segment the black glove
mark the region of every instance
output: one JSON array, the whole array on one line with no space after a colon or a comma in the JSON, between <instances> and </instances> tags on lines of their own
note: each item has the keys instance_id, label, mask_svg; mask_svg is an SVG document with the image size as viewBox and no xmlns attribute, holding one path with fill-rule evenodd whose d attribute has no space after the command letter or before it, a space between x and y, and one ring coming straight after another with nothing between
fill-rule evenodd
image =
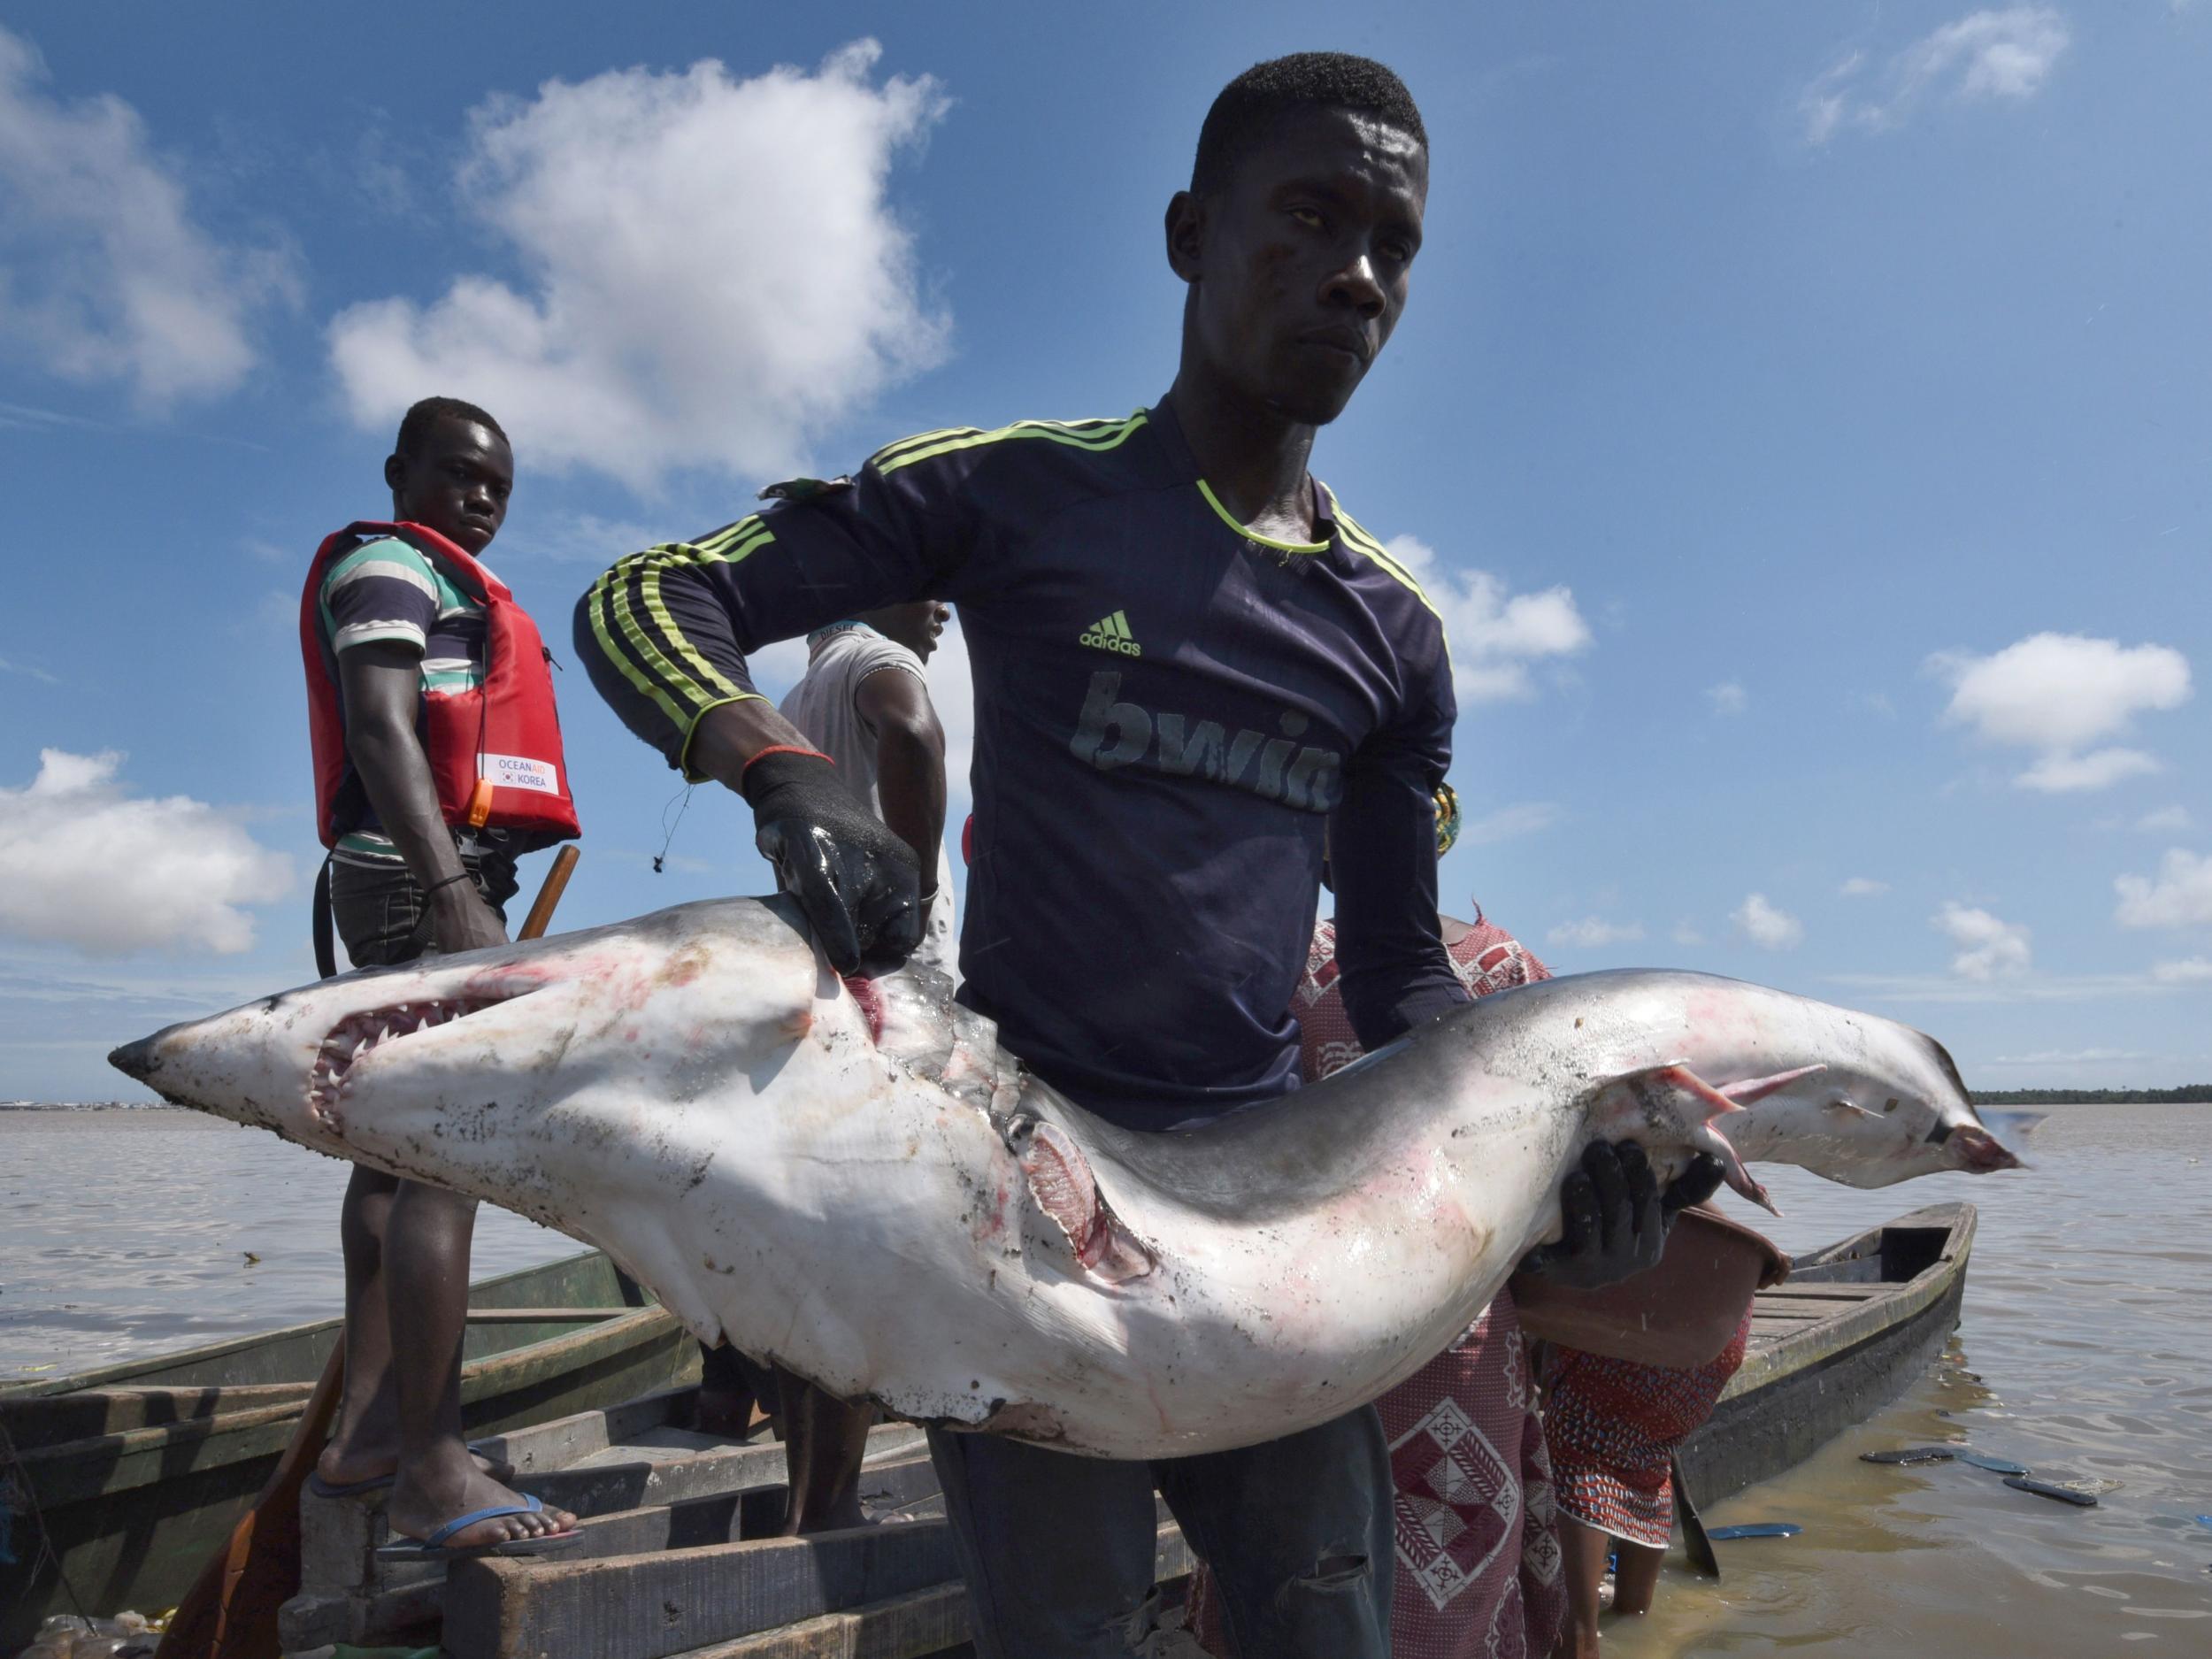
<instances>
[{"instance_id":1,"label":"black glove","mask_svg":"<svg viewBox=\"0 0 2212 1659\"><path fill-rule=\"evenodd\" d=\"M777 869L780 887L796 897L828 958L840 973L854 973L864 964L894 966L914 950L922 939L926 915L919 901L919 864L913 851L841 785L830 761L810 755L782 752L760 756L742 773L742 793L754 810L757 846Z\"/></svg>"},{"instance_id":2,"label":"black glove","mask_svg":"<svg viewBox=\"0 0 2212 1659\"><path fill-rule=\"evenodd\" d=\"M1563 1235L1558 1242L1539 1247L1524 1257L1519 1269L1571 1289L1596 1289L1649 1269L1662 1259L1668 1228L1679 1210L1709 1196L1720 1183L1721 1165L1711 1156L1700 1154L1663 1194L1643 1148L1631 1141L1616 1143L1594 1142L1585 1148L1580 1168L1565 1177L1561 1194Z\"/></svg>"}]
</instances>

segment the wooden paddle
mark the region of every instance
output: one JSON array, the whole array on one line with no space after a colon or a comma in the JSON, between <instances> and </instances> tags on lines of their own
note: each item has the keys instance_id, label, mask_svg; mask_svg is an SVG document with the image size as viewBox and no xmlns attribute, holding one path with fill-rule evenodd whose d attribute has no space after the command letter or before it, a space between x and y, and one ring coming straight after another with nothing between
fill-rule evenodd
<instances>
[{"instance_id":1,"label":"wooden paddle","mask_svg":"<svg viewBox=\"0 0 2212 1659\"><path fill-rule=\"evenodd\" d=\"M156 1659L280 1659L277 1612L298 1591L301 1547L299 1508L300 1492L327 1440L328 1430L343 1393L344 1341L340 1336L274 1472L219 1551L211 1559L173 1615L157 1650ZM573 845L561 847L517 938L528 941L543 935L580 855Z\"/></svg>"},{"instance_id":2,"label":"wooden paddle","mask_svg":"<svg viewBox=\"0 0 2212 1659\"><path fill-rule=\"evenodd\" d=\"M1720 1567L1710 1540L1687 1490L1679 1457L1671 1455L1671 1475L1677 1518L1682 1525L1685 1551L1693 1567L1717 1580L1721 1577Z\"/></svg>"}]
</instances>

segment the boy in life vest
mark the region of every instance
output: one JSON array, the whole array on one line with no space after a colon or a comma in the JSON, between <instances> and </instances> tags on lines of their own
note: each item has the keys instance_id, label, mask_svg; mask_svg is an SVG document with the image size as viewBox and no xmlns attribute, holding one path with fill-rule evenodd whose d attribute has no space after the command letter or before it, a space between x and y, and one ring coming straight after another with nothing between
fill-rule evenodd
<instances>
[{"instance_id":1,"label":"boy in life vest","mask_svg":"<svg viewBox=\"0 0 2212 1659\"><path fill-rule=\"evenodd\" d=\"M457 399L427 398L408 411L385 467L394 523L357 522L323 542L303 590L301 625L316 768L318 827L327 848L328 911L356 968L505 943L504 902L518 891L517 856L576 833L542 644L501 582L475 562L503 523L514 476L510 442L490 415ZM535 1553L574 1539L574 1517L512 1492L462 1440L459 1382L475 1200L356 1165L341 1225L347 1279L345 1393L334 1434L309 1485L324 1496L391 1488L386 1513L399 1550L434 1555Z\"/></svg>"}]
</instances>

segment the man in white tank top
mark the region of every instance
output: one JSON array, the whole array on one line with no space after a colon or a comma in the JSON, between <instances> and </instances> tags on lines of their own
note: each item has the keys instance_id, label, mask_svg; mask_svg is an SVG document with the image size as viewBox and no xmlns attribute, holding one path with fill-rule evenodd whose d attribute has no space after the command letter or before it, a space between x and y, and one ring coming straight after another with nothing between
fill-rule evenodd
<instances>
[{"instance_id":1,"label":"man in white tank top","mask_svg":"<svg viewBox=\"0 0 2212 1659\"><path fill-rule=\"evenodd\" d=\"M809 634L810 659L806 673L780 705L780 711L834 763L839 778L917 853L923 873L923 902L928 918L925 941L913 958L958 978L949 861L942 843L946 795L943 733L929 695L925 672L950 611L941 602L923 601L872 611Z\"/></svg>"}]
</instances>

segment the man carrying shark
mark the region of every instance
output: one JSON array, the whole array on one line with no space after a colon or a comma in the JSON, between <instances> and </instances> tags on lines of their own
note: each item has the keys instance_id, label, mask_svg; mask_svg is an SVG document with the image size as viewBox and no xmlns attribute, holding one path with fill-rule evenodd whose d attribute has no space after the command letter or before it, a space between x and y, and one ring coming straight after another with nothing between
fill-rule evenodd
<instances>
[{"instance_id":1,"label":"man carrying shark","mask_svg":"<svg viewBox=\"0 0 2212 1659\"><path fill-rule=\"evenodd\" d=\"M1106 1120L1145 1131L1276 1102L1297 1086L1299 1040L1289 1010L1311 935L1325 833L1334 876L1344 1008L1369 1049L1466 1001L1438 933L1433 796L1448 764L1455 703L1440 619L1414 580L1307 469L1317 430L1340 415L1401 318L1422 232L1428 154L1422 119L1399 78L1378 63L1339 54L1302 54L1260 65L1229 83L1203 122L1191 184L1167 206L1164 251L1187 290L1178 373L1159 403L1121 419L938 430L889 445L852 478L776 485L763 510L692 541L658 546L616 564L580 602L575 637L594 682L626 723L688 778L718 780L752 804L758 841L841 973L898 961L922 936L916 856L840 785L833 767L752 687L745 654L870 609L940 596L958 605L976 682L973 854L961 942L962 995L1045 1079ZM1375 1410L1365 1407L1285 1440L1151 1464L1079 1457L992 1435L933 1432L933 1448L961 1549L979 1652L994 1659L1087 1659L1142 1646L1150 1618L1156 1486L1217 1578L1230 1638L1247 1659L1387 1659L1392 1474ZM1641 1154L1599 1147L1566 1191L1567 1239L1535 1266L1589 1285L1655 1262L1671 1206L1710 1192L1717 1170L1695 1168L1663 1197Z\"/></svg>"}]
</instances>

